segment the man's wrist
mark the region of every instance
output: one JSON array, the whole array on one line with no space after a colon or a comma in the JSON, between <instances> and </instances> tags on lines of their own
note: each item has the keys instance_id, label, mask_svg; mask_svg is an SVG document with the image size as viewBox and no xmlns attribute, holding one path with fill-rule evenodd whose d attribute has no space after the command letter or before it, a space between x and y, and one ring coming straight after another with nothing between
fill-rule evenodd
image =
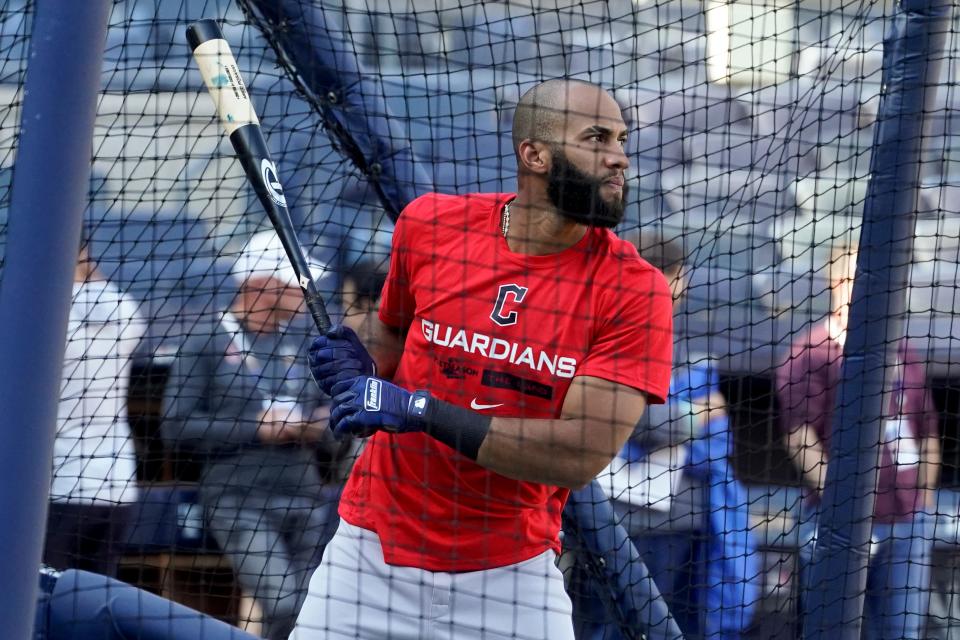
<instances>
[{"instance_id":1,"label":"man's wrist","mask_svg":"<svg viewBox=\"0 0 960 640\"><path fill-rule=\"evenodd\" d=\"M491 418L438 399L425 390L418 390L412 394L408 403L407 417L410 423L420 430L472 460L476 460L481 446L490 428Z\"/></svg>"},{"instance_id":2,"label":"man's wrist","mask_svg":"<svg viewBox=\"0 0 960 640\"><path fill-rule=\"evenodd\" d=\"M411 424L418 428L422 429L425 425L426 413L427 408L432 398L429 392L424 390L417 390L411 394L408 406L408 418Z\"/></svg>"}]
</instances>

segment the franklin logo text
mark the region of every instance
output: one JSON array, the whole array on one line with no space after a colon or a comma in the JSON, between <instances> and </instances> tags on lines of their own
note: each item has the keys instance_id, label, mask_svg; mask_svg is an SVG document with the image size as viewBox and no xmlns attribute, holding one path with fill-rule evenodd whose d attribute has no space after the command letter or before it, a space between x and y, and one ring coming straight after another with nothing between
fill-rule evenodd
<instances>
[{"instance_id":1,"label":"franklin logo text","mask_svg":"<svg viewBox=\"0 0 960 640\"><path fill-rule=\"evenodd\" d=\"M373 412L377 412L380 410L381 400L381 382L377 379L373 378L369 378L366 383L364 398L364 409Z\"/></svg>"}]
</instances>

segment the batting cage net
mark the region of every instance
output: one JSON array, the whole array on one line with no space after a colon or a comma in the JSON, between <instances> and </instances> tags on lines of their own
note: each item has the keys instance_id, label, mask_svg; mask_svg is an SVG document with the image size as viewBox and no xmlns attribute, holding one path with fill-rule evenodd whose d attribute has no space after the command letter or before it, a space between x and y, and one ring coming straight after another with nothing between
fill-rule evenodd
<instances>
[{"instance_id":1,"label":"batting cage net","mask_svg":"<svg viewBox=\"0 0 960 640\"><path fill-rule=\"evenodd\" d=\"M960 630L957 534L960 518L960 386L954 338L960 239L957 31L949 8L935 3L672 0L473 2L466 0L114 0L109 20L56 426L37 638L220 638L245 632L264 638L793 638L818 626L832 637L950 638ZM227 136L205 82L248 90L275 165L261 170L265 190L286 203L329 314L339 329L323 339L303 306L299 281ZM8 0L0 6L0 236L6 244L11 189L21 128L20 116L36 2ZM202 18L216 20L238 63L213 79L200 76L185 30ZM830 601L852 601L858 613L841 624L826 617Z\"/></svg>"}]
</instances>

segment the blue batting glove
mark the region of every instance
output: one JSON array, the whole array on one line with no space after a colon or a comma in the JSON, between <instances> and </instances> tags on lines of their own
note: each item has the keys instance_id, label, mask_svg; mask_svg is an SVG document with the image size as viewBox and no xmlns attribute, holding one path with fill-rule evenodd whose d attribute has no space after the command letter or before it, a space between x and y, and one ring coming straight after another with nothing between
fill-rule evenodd
<instances>
[{"instance_id":1,"label":"blue batting glove","mask_svg":"<svg viewBox=\"0 0 960 640\"><path fill-rule=\"evenodd\" d=\"M334 395L333 389L338 383L350 381L359 376L375 375L374 361L362 344L354 331L342 325L338 325L333 327L324 334L314 339L309 350L309 364L311 372L317 384L323 392L330 396Z\"/></svg>"},{"instance_id":2,"label":"blue batting glove","mask_svg":"<svg viewBox=\"0 0 960 640\"><path fill-rule=\"evenodd\" d=\"M350 383L341 382L336 387L331 410L330 421L331 430L338 439L348 436L367 437L380 430L399 433L421 430L420 422L409 415L412 393L391 383L372 376L362 376L355 379Z\"/></svg>"}]
</instances>

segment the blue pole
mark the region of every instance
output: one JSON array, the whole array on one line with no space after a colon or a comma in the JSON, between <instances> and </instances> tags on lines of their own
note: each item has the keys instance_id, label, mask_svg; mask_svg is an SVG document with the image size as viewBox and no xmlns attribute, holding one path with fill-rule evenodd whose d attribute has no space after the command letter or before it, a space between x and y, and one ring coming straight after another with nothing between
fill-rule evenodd
<instances>
[{"instance_id":1,"label":"blue pole","mask_svg":"<svg viewBox=\"0 0 960 640\"><path fill-rule=\"evenodd\" d=\"M82 216L88 190L93 128L110 0L36 0L21 123L21 132L14 173L5 266L0 285L0 417L0 512L4 520L0 530L0 566L0 628L6 638L28 638L31 634L50 480L52 448L74 268L77 260Z\"/></svg>"},{"instance_id":2,"label":"blue pole","mask_svg":"<svg viewBox=\"0 0 960 640\"><path fill-rule=\"evenodd\" d=\"M906 296L915 219L921 133L925 103L936 94L925 89L935 83L946 34L949 29L950 4L945 0L900 0L885 41L882 94L875 131L870 183L866 195L856 274L843 359L843 376L835 407L826 483L819 521L818 540L804 597L804 637L808 640L859 640L881 437L881 425L885 412L885 374L894 364L898 343L903 337Z\"/></svg>"}]
</instances>

